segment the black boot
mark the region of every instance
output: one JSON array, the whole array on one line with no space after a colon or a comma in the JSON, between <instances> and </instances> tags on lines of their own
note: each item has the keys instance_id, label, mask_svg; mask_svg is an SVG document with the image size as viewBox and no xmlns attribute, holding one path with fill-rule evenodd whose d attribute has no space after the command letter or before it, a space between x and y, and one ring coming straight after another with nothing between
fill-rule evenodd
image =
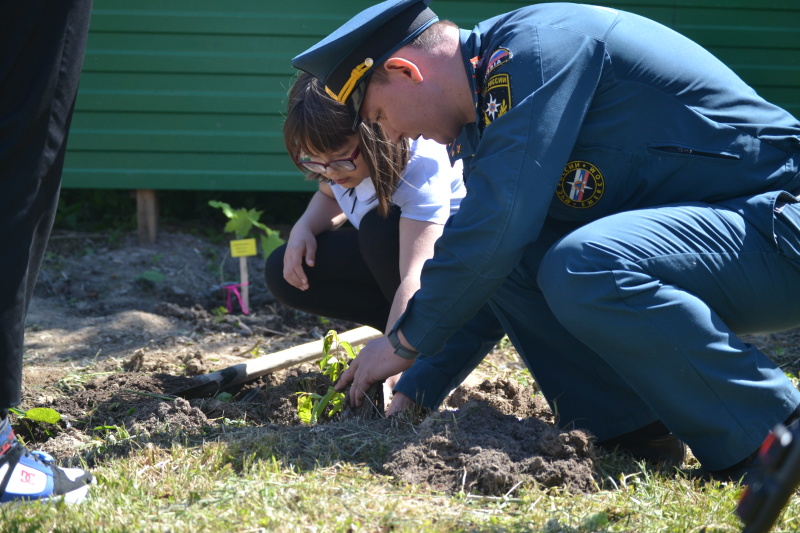
<instances>
[{"instance_id":1,"label":"black boot","mask_svg":"<svg viewBox=\"0 0 800 533\"><path fill-rule=\"evenodd\" d=\"M605 451L622 451L627 453L637 460L668 466L681 466L686 459L686 447L660 420L639 429L596 444Z\"/></svg>"}]
</instances>

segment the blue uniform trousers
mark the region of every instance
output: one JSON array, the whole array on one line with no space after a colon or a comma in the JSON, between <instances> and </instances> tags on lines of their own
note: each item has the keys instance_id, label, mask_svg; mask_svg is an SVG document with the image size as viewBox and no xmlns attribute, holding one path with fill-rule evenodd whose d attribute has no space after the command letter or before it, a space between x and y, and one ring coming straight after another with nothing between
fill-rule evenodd
<instances>
[{"instance_id":1,"label":"blue uniform trousers","mask_svg":"<svg viewBox=\"0 0 800 533\"><path fill-rule=\"evenodd\" d=\"M734 464L756 449L774 424L784 421L800 402L800 393L774 363L752 345L742 342L736 334L783 330L800 324L800 204L789 203L777 214L772 210L778 192L716 204L691 203L621 213L592 222L567 235L548 251L539 267L538 284L553 315L570 335L560 335L565 344L559 349L555 330L547 332L531 324L547 315L538 303L516 298L503 304L507 315L532 318L525 328L516 329L518 346L535 348L545 332L556 351L526 355L535 374L546 368L547 376L575 398L560 407L562 421L575 420L595 431L600 439L636 429L649 420L660 419L693 450L706 469L720 469ZM574 349L575 338L590 349ZM559 398L550 396L551 402L559 407Z\"/></svg>"},{"instance_id":2,"label":"blue uniform trousers","mask_svg":"<svg viewBox=\"0 0 800 533\"><path fill-rule=\"evenodd\" d=\"M563 426L572 424L592 431L601 442L660 420L688 445L707 470L724 468L741 460L757 448L774 424L784 421L800 402L800 394L779 368L753 346L742 342L736 334L787 329L800 324L800 204L788 203L778 215L772 211L778 192L716 204L692 203L618 213L580 227L549 221L541 236L489 302L437 355L420 357L395 388L432 408L477 365L504 330L508 334Z\"/></svg>"}]
</instances>

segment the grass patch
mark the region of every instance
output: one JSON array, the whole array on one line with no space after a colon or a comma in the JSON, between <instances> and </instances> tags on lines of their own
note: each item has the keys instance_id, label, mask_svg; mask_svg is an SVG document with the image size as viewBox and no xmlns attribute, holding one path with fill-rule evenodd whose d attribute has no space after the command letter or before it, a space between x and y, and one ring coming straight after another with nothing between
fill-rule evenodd
<instances>
[{"instance_id":1,"label":"grass patch","mask_svg":"<svg viewBox=\"0 0 800 533\"><path fill-rule=\"evenodd\" d=\"M5 533L62 532L348 532L539 532L546 533L653 532L730 533L742 530L734 511L741 488L729 483L703 483L677 471L651 469L620 454L603 454L598 457L597 491L587 494L571 494L563 488L546 489L533 482L516 485L500 497L464 492L453 494L440 493L424 483L409 485L380 472L388 452L419 430L415 420L400 418L374 421L350 420L314 426L273 425L256 427L245 419L190 438L173 430L166 441L142 434L121 439L113 427L76 453L95 461L92 470L98 481L84 504L70 507L59 502L0 505L0 531ZM509 350L480 365L482 373L527 383L531 378ZM779 532L800 531L800 496L793 496L773 530ZM75 372L59 384L64 391L80 390L87 376Z\"/></svg>"},{"instance_id":2,"label":"grass patch","mask_svg":"<svg viewBox=\"0 0 800 533\"><path fill-rule=\"evenodd\" d=\"M245 428L230 432L218 441L195 446L173 445L169 450L148 444L121 458L99 463L93 471L98 481L86 503L74 507L52 502L0 506L0 523L4 532L156 531L160 532L233 531L389 531L406 532L497 531L586 533L591 532L736 532L741 527L733 512L740 489L734 485L715 483L703 484L672 472L651 471L616 454L600 458L603 489L593 494L573 495L560 490L545 490L535 486L521 486L503 497L437 493L423 485L409 486L377 473L373 467L392 444L393 430L378 431L354 422L309 428ZM800 499L794 496L774 531L796 531L800 526Z\"/></svg>"}]
</instances>

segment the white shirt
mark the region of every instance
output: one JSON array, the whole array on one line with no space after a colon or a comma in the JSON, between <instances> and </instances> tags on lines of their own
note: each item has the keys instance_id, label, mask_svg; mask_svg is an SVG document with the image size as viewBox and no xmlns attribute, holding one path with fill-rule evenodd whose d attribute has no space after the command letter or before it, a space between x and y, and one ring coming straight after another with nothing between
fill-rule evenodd
<instances>
[{"instance_id":1,"label":"white shirt","mask_svg":"<svg viewBox=\"0 0 800 533\"><path fill-rule=\"evenodd\" d=\"M445 146L430 140L419 139L411 142L410 150L411 154L410 160L399 184L392 197L392 202L401 209L401 217L417 220L444 224L450 216L457 211L460 203L466 192L463 180L462 165L460 160L452 167ZM358 228L361 220L366 213L378 205L372 178L368 177L351 190L332 183L331 189L342 210L354 227Z\"/></svg>"}]
</instances>

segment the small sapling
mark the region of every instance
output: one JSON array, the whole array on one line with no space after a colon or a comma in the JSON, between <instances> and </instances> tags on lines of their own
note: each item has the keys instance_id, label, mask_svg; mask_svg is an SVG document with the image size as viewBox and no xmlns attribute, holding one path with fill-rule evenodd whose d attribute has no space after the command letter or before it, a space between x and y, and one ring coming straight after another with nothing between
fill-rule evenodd
<instances>
[{"instance_id":1,"label":"small sapling","mask_svg":"<svg viewBox=\"0 0 800 533\"><path fill-rule=\"evenodd\" d=\"M330 385L325 395L309 392L299 392L297 401L298 417L306 424L316 424L323 417L330 419L337 414L342 412L344 407L345 395L337 391ZM323 374L335 383L348 367L351 360L355 358L357 354L349 342L340 340L336 332L332 330L326 334L323 343L323 356L318 365Z\"/></svg>"}]
</instances>

